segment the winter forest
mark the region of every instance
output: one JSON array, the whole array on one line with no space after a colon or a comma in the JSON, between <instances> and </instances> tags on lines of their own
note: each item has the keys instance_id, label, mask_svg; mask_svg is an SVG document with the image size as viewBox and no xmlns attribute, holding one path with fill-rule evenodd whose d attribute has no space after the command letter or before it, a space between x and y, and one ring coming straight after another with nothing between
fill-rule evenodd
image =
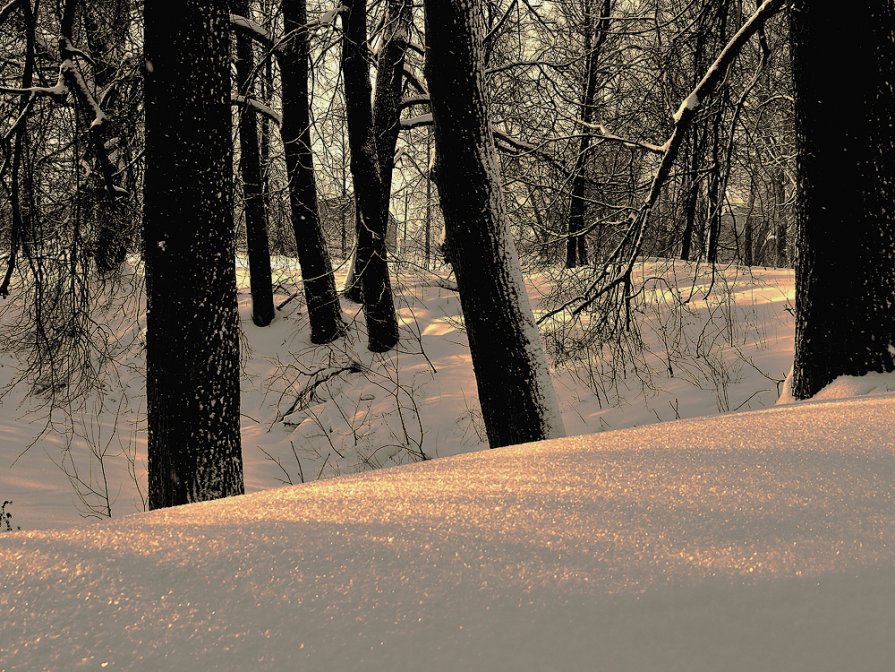
<instances>
[{"instance_id":1,"label":"winter forest","mask_svg":"<svg viewBox=\"0 0 895 672\"><path fill-rule=\"evenodd\" d=\"M203 670L886 670L895 654L895 203L895 3L879 0L843 7L802 0L298 0L0 0L0 670Z\"/></svg>"}]
</instances>

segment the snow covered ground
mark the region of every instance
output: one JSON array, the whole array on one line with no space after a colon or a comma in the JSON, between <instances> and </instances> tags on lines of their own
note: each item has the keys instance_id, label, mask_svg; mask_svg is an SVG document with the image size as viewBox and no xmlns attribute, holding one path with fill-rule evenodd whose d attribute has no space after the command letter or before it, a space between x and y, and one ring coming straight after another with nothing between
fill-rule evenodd
<instances>
[{"instance_id":1,"label":"snow covered ground","mask_svg":"<svg viewBox=\"0 0 895 672\"><path fill-rule=\"evenodd\" d=\"M351 337L325 347L310 346L302 298L287 303L271 326L260 330L251 323L245 268L239 270L244 362L242 424L247 490L253 492L287 483L297 483L483 449L486 444L458 298L436 275L407 266L397 266L396 296L403 327L400 351L383 356L366 352L362 317L349 302L343 306L352 326ZM679 262L671 266L652 260L638 270L641 277L655 277L635 307L639 335L626 337L623 352L596 351L575 328L558 337L567 326L555 319L548 329L547 348L555 365L554 378L568 434L582 434L735 410L773 407L792 359L792 271L774 269L698 268ZM12 522L27 531L80 523L83 516L123 515L142 510L145 494L145 404L141 314L132 297L140 296L138 272L96 320L111 325L116 361L102 391L72 413L55 412L50 424L40 400L24 400L25 386L15 387L0 399L0 500L11 500ZM0 392L13 379L22 362L2 336L17 325L16 311L0 312ZM565 278L542 273L528 277L529 291L538 314L543 314L547 291ZM289 292L297 288L294 261L279 259L278 279Z\"/></svg>"},{"instance_id":2,"label":"snow covered ground","mask_svg":"<svg viewBox=\"0 0 895 672\"><path fill-rule=\"evenodd\" d=\"M895 396L885 394L861 399L789 404L767 410L661 424L452 457L61 530L0 534L0 671L45 670L437 670L777 671L887 671L895 658Z\"/></svg>"}]
</instances>

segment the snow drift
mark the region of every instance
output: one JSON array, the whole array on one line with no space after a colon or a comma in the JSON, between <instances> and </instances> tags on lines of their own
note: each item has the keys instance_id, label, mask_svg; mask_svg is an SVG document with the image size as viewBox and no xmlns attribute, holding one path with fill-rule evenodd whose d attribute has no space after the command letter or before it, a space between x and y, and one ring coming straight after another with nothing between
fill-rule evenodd
<instances>
[{"instance_id":1,"label":"snow drift","mask_svg":"<svg viewBox=\"0 0 895 672\"><path fill-rule=\"evenodd\" d=\"M895 396L795 405L766 410L583 436L438 460L58 531L7 534L0 537L1 670L432 670L886 670L895 656L895 481Z\"/></svg>"}]
</instances>

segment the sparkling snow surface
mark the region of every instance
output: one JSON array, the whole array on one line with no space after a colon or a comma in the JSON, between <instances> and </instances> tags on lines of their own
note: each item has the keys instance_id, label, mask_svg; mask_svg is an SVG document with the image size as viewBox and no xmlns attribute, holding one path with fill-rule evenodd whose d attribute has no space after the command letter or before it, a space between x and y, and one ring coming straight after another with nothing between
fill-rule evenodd
<instances>
[{"instance_id":1,"label":"sparkling snow surface","mask_svg":"<svg viewBox=\"0 0 895 672\"><path fill-rule=\"evenodd\" d=\"M895 396L802 404L495 450L131 517L83 528L0 535L0 669L5 670L367 670L688 670L892 670L895 652Z\"/></svg>"}]
</instances>

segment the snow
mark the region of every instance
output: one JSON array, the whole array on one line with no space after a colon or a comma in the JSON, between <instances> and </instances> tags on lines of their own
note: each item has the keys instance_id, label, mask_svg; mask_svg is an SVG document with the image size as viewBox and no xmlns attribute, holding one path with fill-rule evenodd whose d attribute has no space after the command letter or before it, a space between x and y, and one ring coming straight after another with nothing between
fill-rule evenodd
<instances>
[{"instance_id":1,"label":"snow","mask_svg":"<svg viewBox=\"0 0 895 672\"><path fill-rule=\"evenodd\" d=\"M278 670L886 670L895 654L895 431L892 427L895 395L805 403L486 451L55 531L24 532L0 535L1 670L167 669Z\"/></svg>"},{"instance_id":2,"label":"snow","mask_svg":"<svg viewBox=\"0 0 895 672\"><path fill-rule=\"evenodd\" d=\"M307 321L294 260L275 259L275 284L299 290L299 297L286 305L269 328L253 326L245 260L238 265L243 358L242 435L248 493L274 487L484 449L486 442L458 296L443 277L411 267L397 266L394 284L402 333L399 351L385 356L368 353L360 308L343 301L351 336L325 348L310 345ZM646 290L637 311L643 348L638 364L566 351L578 335L557 317L546 327L547 349L555 368L552 375L567 434L582 434L676 419L774 406L792 359L792 271L773 269L700 269L678 262L672 268L650 261L637 271L640 276L662 278ZM104 515L106 501L81 484L78 490L92 506L81 500L60 465L73 470L96 491L107 493L113 517L141 511L145 500L145 382L142 374L145 321L138 305L142 280L138 273L121 288L126 298L109 299L107 311L95 317L117 340L112 349L117 366L104 391L69 417L57 412L43 437L29 448L47 424L46 410L23 398L26 386L15 387L0 398L0 501L10 500L14 523L27 531L76 524L86 515ZM21 365L20 355L7 349L5 334L23 324L15 309L0 313L0 392L8 385ZM527 291L536 314L545 313L548 292L559 283L579 284L583 269L558 277L542 272L526 276ZM346 371L315 387L314 382L340 368ZM671 290L689 300L680 311ZM341 283L347 269L337 271Z\"/></svg>"},{"instance_id":3,"label":"snow","mask_svg":"<svg viewBox=\"0 0 895 672\"><path fill-rule=\"evenodd\" d=\"M895 391L895 372L882 373L878 372L872 372L862 376L842 375L819 391L811 400L816 401L821 401L869 395L879 395ZM784 390L777 404L795 403L796 401L791 394L790 382L792 373L791 370L784 384Z\"/></svg>"},{"instance_id":4,"label":"snow","mask_svg":"<svg viewBox=\"0 0 895 672\"><path fill-rule=\"evenodd\" d=\"M673 116L674 121L677 122L682 118L685 111L691 111L698 110L701 105L701 100L699 95L695 90L683 101L678 111Z\"/></svg>"}]
</instances>

